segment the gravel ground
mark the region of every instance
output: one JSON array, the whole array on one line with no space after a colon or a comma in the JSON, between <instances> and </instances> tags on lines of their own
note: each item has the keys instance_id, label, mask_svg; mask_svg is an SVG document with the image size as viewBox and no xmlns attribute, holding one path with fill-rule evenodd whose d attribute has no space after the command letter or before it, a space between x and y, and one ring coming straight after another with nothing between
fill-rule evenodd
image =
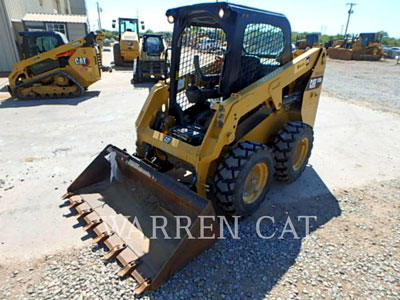
<instances>
[{"instance_id":1,"label":"gravel ground","mask_svg":"<svg viewBox=\"0 0 400 300\"><path fill-rule=\"evenodd\" d=\"M317 299L400 299L400 179L386 182L374 183L357 189L340 191L286 205L270 204L269 210L276 221L274 225L262 223L261 232L266 236L276 232L275 237L269 240L259 239L256 234L254 217L241 222L239 228L240 241L229 238L220 241L193 261L155 292L144 295L142 299ZM117 262L103 260L104 249L98 246L47 257L43 260L22 265L0 266L0 299L134 299L133 290L136 284L132 278L121 279L115 274L119 269ZM304 222L295 222L298 215L314 215L318 217L317 222L312 222L311 234L305 238ZM300 239L293 239L291 234L287 233L279 240L287 216L291 217Z\"/></svg>"},{"instance_id":2,"label":"gravel ground","mask_svg":"<svg viewBox=\"0 0 400 300\"><path fill-rule=\"evenodd\" d=\"M356 103L363 104L382 111L391 111L400 114L400 87L399 83L400 75L400 65L396 65L395 60L388 59L377 62L361 61L346 61L329 59L326 69L323 90L333 96Z\"/></svg>"}]
</instances>

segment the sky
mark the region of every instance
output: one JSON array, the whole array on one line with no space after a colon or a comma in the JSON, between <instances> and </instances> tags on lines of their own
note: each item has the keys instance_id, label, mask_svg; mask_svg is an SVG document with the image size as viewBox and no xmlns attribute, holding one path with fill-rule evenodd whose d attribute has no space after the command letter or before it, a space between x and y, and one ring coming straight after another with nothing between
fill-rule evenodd
<instances>
[{"instance_id":1,"label":"sky","mask_svg":"<svg viewBox=\"0 0 400 300\"><path fill-rule=\"evenodd\" d=\"M237 0L228 2L236 3L285 14L291 24L292 31L322 32L324 34L334 35L343 32L347 19L347 14L349 7L345 4L352 1L358 4L352 8L354 12L351 17L348 32L356 34L363 32L376 32L382 30L388 32L391 37L400 38L400 0L394 0L315 0L281 0L277 1L267 0L254 0L250 1ZM111 30L112 20L121 17L139 18L140 21L144 21L146 28L155 31L172 31L172 26L167 21L165 14L166 9L198 3L214 2L213 1L191 0L121 0L86 0L91 31L98 29L97 12L97 1L102 9L101 16L102 28Z\"/></svg>"}]
</instances>

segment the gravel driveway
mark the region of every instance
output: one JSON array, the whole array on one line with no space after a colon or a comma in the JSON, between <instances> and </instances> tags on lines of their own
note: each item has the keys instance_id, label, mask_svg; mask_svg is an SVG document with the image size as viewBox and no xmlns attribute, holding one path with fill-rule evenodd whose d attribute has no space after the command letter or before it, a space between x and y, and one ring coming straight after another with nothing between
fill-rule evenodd
<instances>
[{"instance_id":1,"label":"gravel driveway","mask_svg":"<svg viewBox=\"0 0 400 300\"><path fill-rule=\"evenodd\" d=\"M239 224L241 240L229 238L220 241L212 248L193 261L155 292L144 295L142 299L326 299L400 299L400 179L368 185L357 189L347 190L286 205L270 204L269 209L277 222L274 226L266 225L261 227L261 231L265 236L276 232L280 233L287 215L294 216L306 213L318 215L318 220L311 229L311 234L305 238L304 224L293 222L301 239L293 239L292 234L285 234L283 239L279 239L279 233L272 240L260 240L254 232L255 218L250 218ZM136 284L132 278L121 279L115 274L119 269L117 262L103 260L104 249L95 246L47 257L39 262L0 269L0 299L136 299L132 292Z\"/></svg>"},{"instance_id":2,"label":"gravel driveway","mask_svg":"<svg viewBox=\"0 0 400 300\"><path fill-rule=\"evenodd\" d=\"M389 59L376 62L364 61L348 61L328 59L323 86L324 91L335 97L371 107L378 110L395 112L400 114L400 65L394 60Z\"/></svg>"}]
</instances>

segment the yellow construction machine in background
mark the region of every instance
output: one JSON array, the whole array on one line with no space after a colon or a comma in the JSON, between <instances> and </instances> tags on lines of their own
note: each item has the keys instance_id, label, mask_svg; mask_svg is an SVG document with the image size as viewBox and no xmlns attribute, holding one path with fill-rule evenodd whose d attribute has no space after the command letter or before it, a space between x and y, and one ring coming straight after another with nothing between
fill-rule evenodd
<instances>
[{"instance_id":1,"label":"yellow construction machine in background","mask_svg":"<svg viewBox=\"0 0 400 300\"><path fill-rule=\"evenodd\" d=\"M13 70L8 77L9 83L8 89L10 94L14 97L23 100L34 99L76 97L81 96L89 86L97 81L101 78L102 60L102 55L101 48L97 43L101 44L104 39L104 35L99 34L97 35L92 32L85 37L72 42L68 42L64 35L57 32L38 31L36 32L22 32L22 52L25 59L15 64Z\"/></svg>"},{"instance_id":2,"label":"yellow construction machine in background","mask_svg":"<svg viewBox=\"0 0 400 300\"><path fill-rule=\"evenodd\" d=\"M118 43L113 44L114 61L115 66L122 66L126 63L131 63L135 61L139 56L139 23L138 19L134 18L118 18L118 22L114 19L112 26L114 28L118 26Z\"/></svg>"},{"instance_id":3,"label":"yellow construction machine in background","mask_svg":"<svg viewBox=\"0 0 400 300\"><path fill-rule=\"evenodd\" d=\"M137 59L134 64L132 84L141 82L146 79L166 79L168 71L167 50L166 44L163 36L159 34L143 34L140 40L139 55Z\"/></svg>"},{"instance_id":4,"label":"yellow construction machine in background","mask_svg":"<svg viewBox=\"0 0 400 300\"><path fill-rule=\"evenodd\" d=\"M328 53L329 57L334 59L349 60L357 60L378 61L384 56L384 52L380 43L380 37L378 33L361 33L359 36L351 39L347 39L335 40L328 44Z\"/></svg>"},{"instance_id":5,"label":"yellow construction machine in background","mask_svg":"<svg viewBox=\"0 0 400 300\"><path fill-rule=\"evenodd\" d=\"M306 168L313 145L313 130L326 63L326 52L324 47L312 47L293 59L290 23L283 14L222 2L180 7L167 11L167 20L174 25L172 47L170 78L154 85L136 121L136 152L132 155L112 145L107 146L69 187L64 197L80 218L88 224L83 228L94 233L96 242L103 242L109 250L106 258L116 258L122 265L120 276L130 275L138 281L137 293L155 289L192 259L216 242L220 233L216 215L244 217L253 214L264 200L273 178L288 183L295 181Z\"/></svg>"}]
</instances>

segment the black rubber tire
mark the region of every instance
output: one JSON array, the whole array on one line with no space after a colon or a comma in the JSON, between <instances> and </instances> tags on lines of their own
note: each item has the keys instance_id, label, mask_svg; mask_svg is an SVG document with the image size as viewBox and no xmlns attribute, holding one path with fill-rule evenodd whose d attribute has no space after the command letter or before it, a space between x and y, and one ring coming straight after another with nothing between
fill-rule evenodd
<instances>
[{"instance_id":1,"label":"black rubber tire","mask_svg":"<svg viewBox=\"0 0 400 300\"><path fill-rule=\"evenodd\" d=\"M240 216L244 217L250 215L257 210L260 205L265 199L265 195L271 183L274 171L274 162L272 150L265 145L256 142L248 141L240 143L229 152L218 166L214 179L213 188L216 205L225 214L229 216ZM245 180L247 176L254 166L261 162L265 162L268 168L268 177L262 192L256 200L250 204L246 204L243 200L243 191Z\"/></svg>"},{"instance_id":2,"label":"black rubber tire","mask_svg":"<svg viewBox=\"0 0 400 300\"><path fill-rule=\"evenodd\" d=\"M136 68L134 74L134 83L141 83L143 81L142 70L141 65L142 63L139 58L137 58L136 63Z\"/></svg>"},{"instance_id":3,"label":"black rubber tire","mask_svg":"<svg viewBox=\"0 0 400 300\"><path fill-rule=\"evenodd\" d=\"M113 49L114 63L115 66L122 66L124 63L123 59L121 55L120 49L120 45L121 44L117 43L113 45Z\"/></svg>"},{"instance_id":4,"label":"black rubber tire","mask_svg":"<svg viewBox=\"0 0 400 300\"><path fill-rule=\"evenodd\" d=\"M312 127L304 123L295 121L287 123L278 133L274 140L273 150L275 162L275 178L280 181L290 183L298 179L304 170L310 157L313 145L313 131ZM308 148L306 156L300 168L296 170L293 167L294 154L297 146L303 138L308 138Z\"/></svg>"}]
</instances>

